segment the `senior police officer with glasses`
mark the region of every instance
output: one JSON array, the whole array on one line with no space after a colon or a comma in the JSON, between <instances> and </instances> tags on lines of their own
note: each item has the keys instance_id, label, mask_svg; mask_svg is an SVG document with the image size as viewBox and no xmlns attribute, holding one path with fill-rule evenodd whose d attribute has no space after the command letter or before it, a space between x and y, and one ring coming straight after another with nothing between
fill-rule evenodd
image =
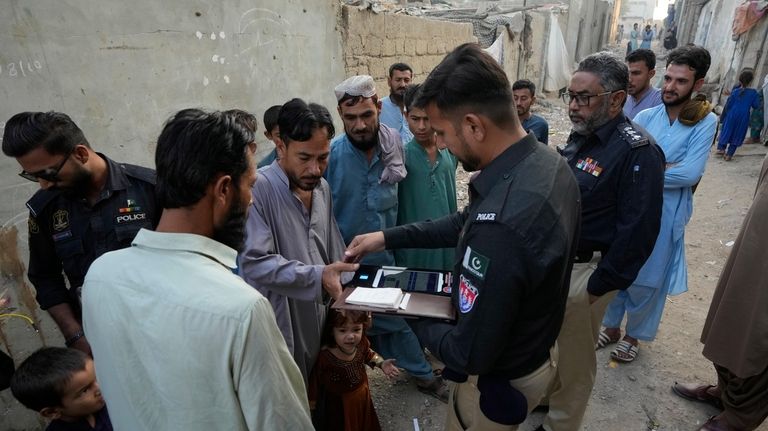
<instances>
[{"instance_id":1,"label":"senior police officer with glasses","mask_svg":"<svg viewBox=\"0 0 768 431\"><path fill-rule=\"evenodd\" d=\"M41 308L47 310L58 326L68 347L76 348L90 354L91 350L83 332L79 293L86 273L92 262L103 253L129 246L140 228L155 228L160 216L154 192L155 174L151 169L116 162L93 150L80 129L65 113L52 112L25 112L14 115L6 122L1 149L5 155L16 159L22 168L21 177L39 183L40 188L27 203L30 253L28 275L37 292L36 298ZM69 286L64 282L65 273Z\"/></svg>"},{"instance_id":2,"label":"senior police officer with glasses","mask_svg":"<svg viewBox=\"0 0 768 431\"><path fill-rule=\"evenodd\" d=\"M573 128L565 147L559 150L566 159L577 180L581 194L581 232L571 278L564 322L557 340L560 351L560 363L548 394L549 411L541 428L548 431L579 430L594 382L596 369L595 346L603 314L617 291L628 288L653 249L660 226L663 187L664 155L647 132L629 120L622 112L628 84L628 69L622 60L607 51L589 55L581 61L564 95Z\"/></svg>"}]
</instances>

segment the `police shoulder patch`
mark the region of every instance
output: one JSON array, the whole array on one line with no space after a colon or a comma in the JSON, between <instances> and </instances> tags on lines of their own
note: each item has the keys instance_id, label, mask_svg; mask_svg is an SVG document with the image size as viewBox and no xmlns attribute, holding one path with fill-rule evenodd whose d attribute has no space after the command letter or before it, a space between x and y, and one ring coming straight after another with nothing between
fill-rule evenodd
<instances>
[{"instance_id":1,"label":"police shoulder patch","mask_svg":"<svg viewBox=\"0 0 768 431\"><path fill-rule=\"evenodd\" d=\"M28 219L28 229L30 234L35 234L39 233L40 229L38 224L36 220L32 215Z\"/></svg>"},{"instance_id":2,"label":"police shoulder patch","mask_svg":"<svg viewBox=\"0 0 768 431\"><path fill-rule=\"evenodd\" d=\"M630 144L631 148L636 148L650 144L650 140L644 134L634 127L632 123L628 122L622 122L617 126L619 133L624 141Z\"/></svg>"},{"instance_id":3,"label":"police shoulder patch","mask_svg":"<svg viewBox=\"0 0 768 431\"><path fill-rule=\"evenodd\" d=\"M460 275L459 292L459 307L461 313L465 314L471 311L476 301L479 294L478 289L473 285L471 281L463 275Z\"/></svg>"}]
</instances>

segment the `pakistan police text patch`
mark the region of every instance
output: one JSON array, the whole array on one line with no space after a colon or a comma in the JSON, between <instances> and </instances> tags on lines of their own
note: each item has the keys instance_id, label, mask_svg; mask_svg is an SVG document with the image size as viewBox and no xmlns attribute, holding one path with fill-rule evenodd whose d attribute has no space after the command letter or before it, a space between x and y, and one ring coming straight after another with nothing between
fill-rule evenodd
<instances>
[{"instance_id":1,"label":"pakistan police text patch","mask_svg":"<svg viewBox=\"0 0 768 431\"><path fill-rule=\"evenodd\" d=\"M489 259L481 254L473 250L469 245L466 249L462 264L463 268L476 277L481 280L484 280L488 267Z\"/></svg>"}]
</instances>

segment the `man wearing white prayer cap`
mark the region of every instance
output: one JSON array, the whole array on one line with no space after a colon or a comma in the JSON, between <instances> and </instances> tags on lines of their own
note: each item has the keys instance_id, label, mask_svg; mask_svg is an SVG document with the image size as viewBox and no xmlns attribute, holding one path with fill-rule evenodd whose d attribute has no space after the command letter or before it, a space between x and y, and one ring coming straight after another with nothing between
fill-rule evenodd
<instances>
[{"instance_id":1,"label":"man wearing white prayer cap","mask_svg":"<svg viewBox=\"0 0 768 431\"><path fill-rule=\"evenodd\" d=\"M344 133L333 140L325 176L330 186L333 198L333 211L343 238L347 244L357 235L396 226L398 207L397 183L406 176L401 138L396 130L380 123L381 102L377 96L373 78L367 74L349 77L334 89L338 104L337 108L344 125ZM376 316L367 334L376 350L386 357L397 359L397 365L414 376L420 389L447 401L447 390L442 379L434 377L432 368L426 359L418 339L402 318L386 316ZM394 265L393 252L381 252L367 256L361 263L372 265Z\"/></svg>"}]
</instances>

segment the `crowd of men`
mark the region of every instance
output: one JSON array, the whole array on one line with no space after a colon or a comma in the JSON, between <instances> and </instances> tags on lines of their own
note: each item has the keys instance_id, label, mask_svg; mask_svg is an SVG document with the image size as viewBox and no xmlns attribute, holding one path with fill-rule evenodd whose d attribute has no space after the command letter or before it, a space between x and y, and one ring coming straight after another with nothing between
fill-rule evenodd
<instances>
[{"instance_id":1,"label":"crowd of men","mask_svg":"<svg viewBox=\"0 0 768 431\"><path fill-rule=\"evenodd\" d=\"M154 170L118 162L94 150L76 124L62 112L23 112L7 120L2 151L21 165L23 178L39 182L41 189L29 201L29 275L41 307L51 313L68 346L93 356L98 385L115 428L128 430L195 429L312 429L305 387L318 354L326 312L360 264L409 266L453 271L453 301L458 317L453 323L375 315L367 333L376 351L410 373L419 389L449 403L446 430L518 429L505 410L522 400L523 411L549 406L541 430L578 431L596 378L595 349L616 343L612 358L629 363L638 355L639 341L654 340L667 295L687 290L683 232L691 215L693 189L702 176L717 125L709 103L692 95L702 87L711 59L703 47L685 46L668 53L661 91L651 88L656 59L652 51L638 48L622 60L604 51L582 59L563 96L573 128L565 147L548 148L548 124L530 110L536 99L535 84L525 79L511 84L500 65L475 44L464 44L451 51L422 84L412 84L413 70L401 62L388 69L389 96L380 100L371 76L352 76L334 88L344 132L337 134L328 108L296 98L266 111L263 131L277 148L256 172L256 118L244 111L182 110L167 120L157 141ZM741 331L749 341L762 340L756 355L748 342L733 356L708 347L719 377L717 386L674 385L683 397L719 404L725 411L706 422L700 430L754 430L767 416L766 317L757 316L758 330ZM721 325L734 324L721 313L740 313L766 295L751 285L751 298L742 306L715 304L736 297L743 286L721 280L703 341L725 336ZM458 163L471 173L468 207L457 209L455 176ZM52 419L78 418L53 396L52 405L26 404ZM18 381L19 393L45 389L28 366ZM728 279L740 280L738 271L752 271L741 254L729 260ZM425 347L454 372L436 375L425 354ZM90 427L101 422L91 411ZM626 314L625 336L619 327Z\"/></svg>"}]
</instances>

